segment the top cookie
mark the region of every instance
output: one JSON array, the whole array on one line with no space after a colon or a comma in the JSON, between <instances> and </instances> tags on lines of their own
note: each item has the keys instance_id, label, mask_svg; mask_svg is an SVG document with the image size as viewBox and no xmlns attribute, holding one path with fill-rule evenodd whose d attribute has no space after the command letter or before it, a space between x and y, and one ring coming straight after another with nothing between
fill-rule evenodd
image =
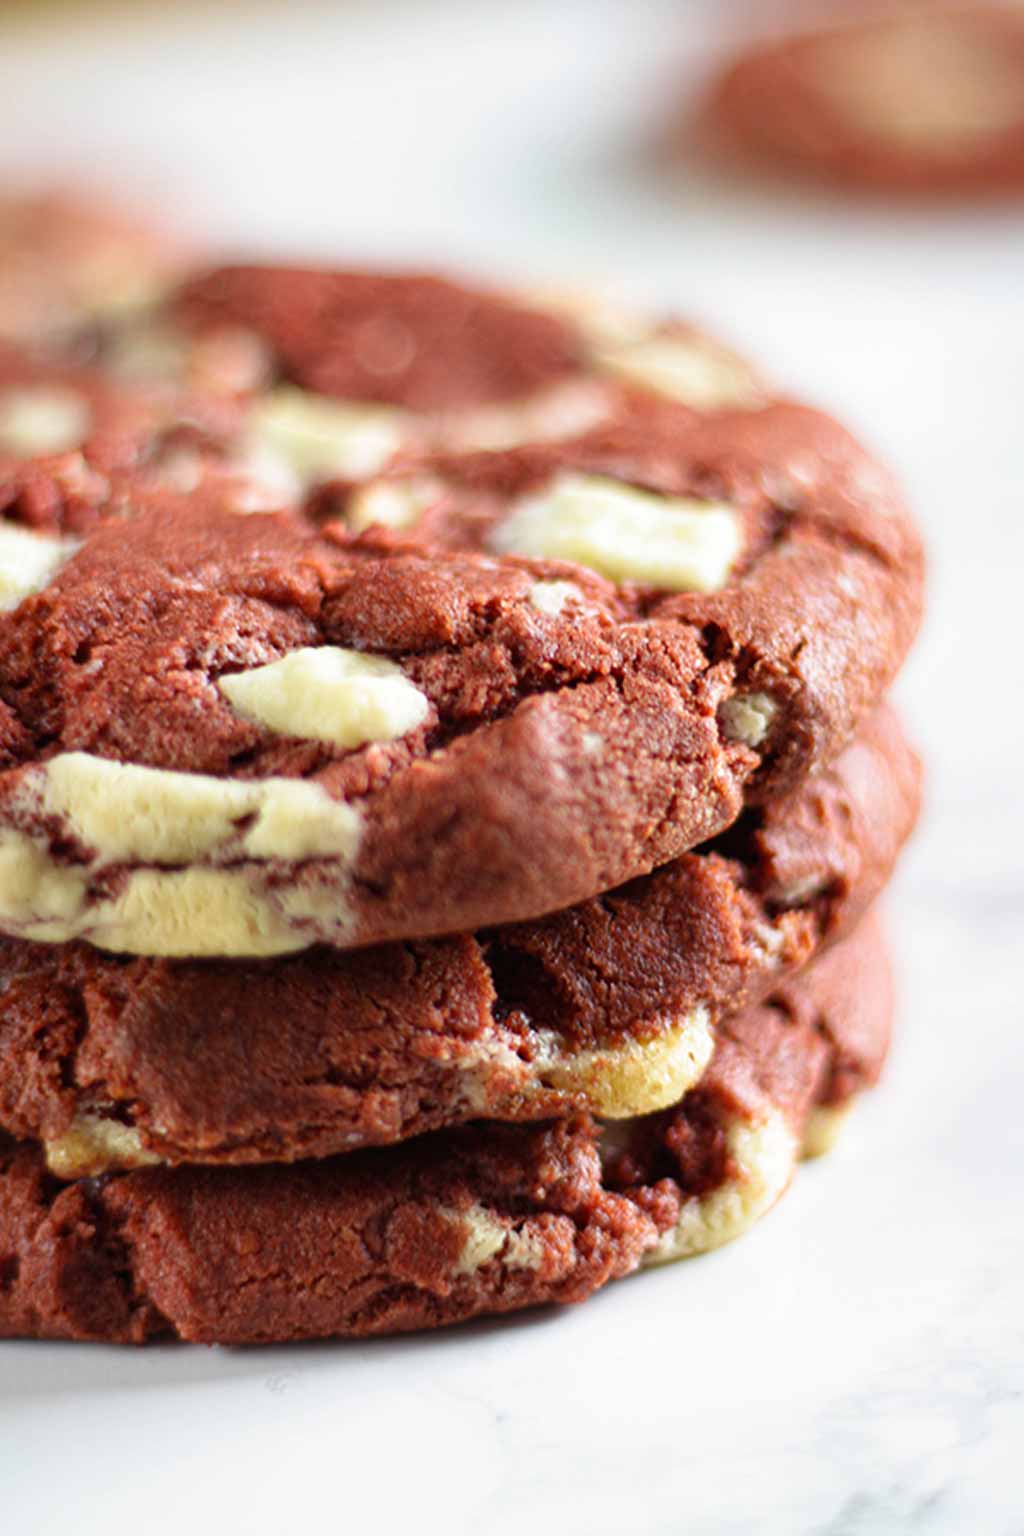
<instances>
[{"instance_id":1,"label":"top cookie","mask_svg":"<svg viewBox=\"0 0 1024 1536\"><path fill-rule=\"evenodd\" d=\"M163 301L133 309L126 317L84 327L75 357L26 355L0 345L0 505L8 517L48 531L82 533L105 515L125 516L139 492L156 488L190 489L216 479L223 500L243 511L278 509L375 475L405 454L486 449L573 438L646 400L659 399L697 410L759 406L768 396L749 365L723 345L680 320L643 320L595 299L501 294L430 276L226 267L194 278Z\"/></svg>"},{"instance_id":2,"label":"top cookie","mask_svg":"<svg viewBox=\"0 0 1024 1536\"><path fill-rule=\"evenodd\" d=\"M245 439L254 473L271 471L280 485L289 477L296 497L318 481L359 479L380 469L393 455L407 448L500 449L527 442L573 437L618 413L625 402L651 395L701 410L759 403L764 392L750 366L714 339L679 321L643 319L603 301L563 295L502 293L426 274L236 266L199 273L151 313L109 333L102 354L105 367L132 381L170 380L179 387L242 395L250 402Z\"/></svg>"},{"instance_id":3,"label":"top cookie","mask_svg":"<svg viewBox=\"0 0 1024 1536\"><path fill-rule=\"evenodd\" d=\"M839 750L891 680L918 624L921 547L889 480L842 429L821 414L784 402L703 413L651 400L624 405L619 420L570 441L480 454L411 454L380 478L335 498L344 518L317 531L306 517L226 512L216 483L182 496L140 490L127 521L101 524L84 542L5 530L7 612L0 621L0 852L3 931L48 943L84 937L112 950L171 955L259 955L470 930L556 911L646 872L731 825L744 805L792 785Z\"/></svg>"},{"instance_id":4,"label":"top cookie","mask_svg":"<svg viewBox=\"0 0 1024 1536\"><path fill-rule=\"evenodd\" d=\"M713 127L738 149L836 180L893 190L975 192L1024 188L1024 21L1017 7L937 4L872 15L760 45L735 60L717 84L708 106Z\"/></svg>"}]
</instances>

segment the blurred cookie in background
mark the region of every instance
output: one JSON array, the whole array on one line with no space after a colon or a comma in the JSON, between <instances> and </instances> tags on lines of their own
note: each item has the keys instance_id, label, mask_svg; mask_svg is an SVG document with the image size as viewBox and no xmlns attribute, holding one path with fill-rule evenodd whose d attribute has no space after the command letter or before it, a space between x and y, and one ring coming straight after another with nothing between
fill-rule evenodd
<instances>
[{"instance_id":1,"label":"blurred cookie in background","mask_svg":"<svg viewBox=\"0 0 1024 1536\"><path fill-rule=\"evenodd\" d=\"M28 196L0 192L0 341L26 346L61 346L89 324L106 320L153 299L168 282L176 268L178 254L171 239L130 212L84 194L53 191Z\"/></svg>"},{"instance_id":2,"label":"blurred cookie in background","mask_svg":"<svg viewBox=\"0 0 1024 1536\"><path fill-rule=\"evenodd\" d=\"M704 104L700 132L705 146L718 156L743 163L798 171L850 186L894 192L976 194L1024 190L1024 7L917 4L819 7L816 22L809 25L807 7L794 14L792 29L761 36L735 53L718 76Z\"/></svg>"}]
</instances>

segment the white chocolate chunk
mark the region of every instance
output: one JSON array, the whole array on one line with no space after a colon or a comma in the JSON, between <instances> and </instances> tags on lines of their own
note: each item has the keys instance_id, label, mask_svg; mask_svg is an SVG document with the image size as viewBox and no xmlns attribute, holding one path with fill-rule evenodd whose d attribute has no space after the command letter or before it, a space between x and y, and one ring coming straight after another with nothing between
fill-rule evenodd
<instances>
[{"instance_id":1,"label":"white chocolate chunk","mask_svg":"<svg viewBox=\"0 0 1024 1536\"><path fill-rule=\"evenodd\" d=\"M93 417L88 401L73 390L51 386L23 386L0 392L0 452L20 458L60 454L80 447L88 435Z\"/></svg>"},{"instance_id":2,"label":"white chocolate chunk","mask_svg":"<svg viewBox=\"0 0 1024 1536\"><path fill-rule=\"evenodd\" d=\"M89 870L60 864L50 859L28 836L0 828L0 928L38 942L65 943L81 938L112 952L171 957L262 957L299 951L316 942L344 939L349 931L348 861L334 860L319 881L277 888L260 869L207 867L176 869L137 869L129 872L116 896L89 898Z\"/></svg>"},{"instance_id":3,"label":"white chocolate chunk","mask_svg":"<svg viewBox=\"0 0 1024 1536\"><path fill-rule=\"evenodd\" d=\"M762 921L752 924L754 936L766 961L770 964L778 964L786 943L786 935L784 930Z\"/></svg>"},{"instance_id":4,"label":"white chocolate chunk","mask_svg":"<svg viewBox=\"0 0 1024 1536\"><path fill-rule=\"evenodd\" d=\"M61 1136L44 1142L44 1150L49 1171L58 1178L69 1180L97 1176L107 1171L157 1165L162 1159L144 1147L138 1129L90 1112L77 1114L69 1130Z\"/></svg>"},{"instance_id":5,"label":"white chocolate chunk","mask_svg":"<svg viewBox=\"0 0 1024 1536\"><path fill-rule=\"evenodd\" d=\"M462 1053L461 1068L465 1075L463 1097L476 1113L487 1116L508 1092L521 1099L556 1092L584 1095L592 1112L613 1120L654 1112L678 1102L703 1076L715 1047L708 1011L700 1006L650 1039L626 1038L619 1045L585 1051L566 1050L565 1042L552 1032L537 1032L537 1056L529 1062L504 1042L492 1040L476 1042Z\"/></svg>"},{"instance_id":6,"label":"white chocolate chunk","mask_svg":"<svg viewBox=\"0 0 1024 1536\"><path fill-rule=\"evenodd\" d=\"M778 707L774 699L761 691L747 694L737 694L724 701L719 708L718 714L723 733L727 739L740 742L752 748L758 748L768 735L777 712Z\"/></svg>"},{"instance_id":7,"label":"white chocolate chunk","mask_svg":"<svg viewBox=\"0 0 1024 1536\"><path fill-rule=\"evenodd\" d=\"M541 1036L547 1052L538 1058L536 1070L544 1085L564 1092L583 1094L593 1112L612 1120L651 1112L677 1103L702 1077L712 1056L714 1041L707 1010L699 1006L672 1026L666 1027L649 1039L626 1038L620 1046L585 1051L565 1052L555 1036Z\"/></svg>"},{"instance_id":8,"label":"white chocolate chunk","mask_svg":"<svg viewBox=\"0 0 1024 1536\"><path fill-rule=\"evenodd\" d=\"M574 380L515 403L491 406L461 413L440 423L438 434L444 445L464 450L500 450L531 442L555 441L580 435L605 419L609 413L609 394L592 380Z\"/></svg>"},{"instance_id":9,"label":"white chocolate chunk","mask_svg":"<svg viewBox=\"0 0 1024 1536\"><path fill-rule=\"evenodd\" d=\"M499 1254L505 1268L537 1268L542 1258L542 1246L538 1236L503 1223L482 1205L476 1204L463 1212L451 1211L451 1219L461 1227L468 1228L468 1234L454 1272L459 1275L470 1275Z\"/></svg>"},{"instance_id":10,"label":"white chocolate chunk","mask_svg":"<svg viewBox=\"0 0 1024 1536\"><path fill-rule=\"evenodd\" d=\"M179 385L185 382L189 351L188 338L178 330L147 319L119 329L108 342L104 355L104 367L126 384L174 383Z\"/></svg>"},{"instance_id":11,"label":"white chocolate chunk","mask_svg":"<svg viewBox=\"0 0 1024 1536\"><path fill-rule=\"evenodd\" d=\"M711 338L676 333L603 293L541 288L523 294L527 302L560 315L578 327L595 369L699 410L759 405L763 397L755 376L747 364Z\"/></svg>"},{"instance_id":12,"label":"white chocolate chunk","mask_svg":"<svg viewBox=\"0 0 1024 1536\"><path fill-rule=\"evenodd\" d=\"M26 772L0 835L0 928L40 942L65 942L84 937L100 947L137 954L255 956L291 952L347 933L349 875L358 847L362 821L356 808L332 799L317 783L281 778L247 782L114 763L83 753L67 753ZM92 854L87 863L72 864L52 856L47 840L20 829L19 822L42 815L61 840L72 840ZM94 880L107 869L149 863L157 868L128 868L110 890L93 891ZM302 865L318 860L310 869L281 870L281 865Z\"/></svg>"},{"instance_id":13,"label":"white chocolate chunk","mask_svg":"<svg viewBox=\"0 0 1024 1536\"><path fill-rule=\"evenodd\" d=\"M249 428L250 441L257 450L271 450L284 459L304 484L331 477L358 479L376 473L399 450L403 440L403 418L400 412L382 406L350 404L309 393L284 385L256 402L252 409Z\"/></svg>"},{"instance_id":14,"label":"white chocolate chunk","mask_svg":"<svg viewBox=\"0 0 1024 1536\"><path fill-rule=\"evenodd\" d=\"M825 1155L834 1149L845 1127L855 1101L851 1099L836 1105L818 1105L813 1108L806 1122L800 1156L805 1159L812 1159Z\"/></svg>"},{"instance_id":15,"label":"white chocolate chunk","mask_svg":"<svg viewBox=\"0 0 1024 1536\"><path fill-rule=\"evenodd\" d=\"M528 599L531 607L548 616L558 616L568 601L582 601L582 593L576 584L565 581L549 580L536 582L529 588Z\"/></svg>"},{"instance_id":16,"label":"white chocolate chunk","mask_svg":"<svg viewBox=\"0 0 1024 1536\"><path fill-rule=\"evenodd\" d=\"M292 466L281 454L264 443L255 442L250 436L242 450L226 463L225 467L238 477L238 483L231 496L231 508L241 514L259 513L282 508L302 497L304 482Z\"/></svg>"},{"instance_id":17,"label":"white chocolate chunk","mask_svg":"<svg viewBox=\"0 0 1024 1536\"><path fill-rule=\"evenodd\" d=\"M789 1183L799 1150L795 1135L784 1115L772 1108L762 1119L750 1120L737 1117L727 1126L726 1145L734 1171L724 1182L703 1197L685 1201L676 1226L665 1233L656 1246L643 1260L644 1268L712 1250L740 1236L774 1205Z\"/></svg>"},{"instance_id":18,"label":"white chocolate chunk","mask_svg":"<svg viewBox=\"0 0 1024 1536\"><path fill-rule=\"evenodd\" d=\"M734 510L724 504L663 496L603 477L566 473L556 478L544 491L521 500L491 534L491 545L497 553L578 563L616 581L632 580L669 591L711 591L722 587L741 548L740 523Z\"/></svg>"},{"instance_id":19,"label":"white chocolate chunk","mask_svg":"<svg viewBox=\"0 0 1024 1536\"><path fill-rule=\"evenodd\" d=\"M134 870L118 900L90 916L84 934L98 947L118 952L171 956L261 957L294 952L320 941L330 942L345 938L349 928L347 862L332 865L323 883L277 889L268 885L261 872L203 867L178 871Z\"/></svg>"},{"instance_id":20,"label":"white chocolate chunk","mask_svg":"<svg viewBox=\"0 0 1024 1536\"><path fill-rule=\"evenodd\" d=\"M444 494L444 488L440 481L424 476L409 479L374 482L356 490L349 499L345 514L346 523L356 533L375 525L400 530L414 525L426 510Z\"/></svg>"},{"instance_id":21,"label":"white chocolate chunk","mask_svg":"<svg viewBox=\"0 0 1024 1536\"><path fill-rule=\"evenodd\" d=\"M638 340L652 332L650 322L616 295L603 288L590 286L569 288L559 284L544 284L522 290L520 296L530 307L550 312L574 324L581 332L586 342L593 346Z\"/></svg>"},{"instance_id":22,"label":"white chocolate chunk","mask_svg":"<svg viewBox=\"0 0 1024 1536\"><path fill-rule=\"evenodd\" d=\"M242 858L291 861L351 853L356 835L356 812L346 804L335 801L316 783L286 778L240 781L114 762L81 751L59 755L25 775L19 797L26 810L35 796L45 816L58 819L76 841L93 851L102 864L135 863L183 865L214 857L221 862Z\"/></svg>"},{"instance_id":23,"label":"white chocolate chunk","mask_svg":"<svg viewBox=\"0 0 1024 1536\"><path fill-rule=\"evenodd\" d=\"M328 742L346 749L395 740L421 725L431 709L428 700L391 660L333 646L300 649L271 664L219 678L217 686L240 715L279 735Z\"/></svg>"},{"instance_id":24,"label":"white chocolate chunk","mask_svg":"<svg viewBox=\"0 0 1024 1536\"><path fill-rule=\"evenodd\" d=\"M857 31L836 33L818 46L814 82L828 98L872 135L910 148L935 149L948 153L967 152L1011 128L1021 120L1021 69L1015 58L968 23L959 26L954 18L930 19L905 16Z\"/></svg>"},{"instance_id":25,"label":"white chocolate chunk","mask_svg":"<svg viewBox=\"0 0 1024 1536\"><path fill-rule=\"evenodd\" d=\"M483 1207L478 1205L463 1213L453 1212L452 1219L461 1227L468 1228L468 1234L454 1272L459 1275L473 1274L497 1254L504 1245L507 1233L507 1229Z\"/></svg>"},{"instance_id":26,"label":"white chocolate chunk","mask_svg":"<svg viewBox=\"0 0 1024 1536\"><path fill-rule=\"evenodd\" d=\"M266 343L256 334L241 328L224 327L194 338L176 327L147 317L122 326L107 344L104 355L104 367L129 384L172 384L179 387L194 387L210 393L248 393L266 385L272 372L272 358Z\"/></svg>"},{"instance_id":27,"label":"white chocolate chunk","mask_svg":"<svg viewBox=\"0 0 1024 1536\"><path fill-rule=\"evenodd\" d=\"M0 519L0 611L12 611L29 595L46 587L59 569L80 548L77 540L56 538L25 529Z\"/></svg>"},{"instance_id":28,"label":"white chocolate chunk","mask_svg":"<svg viewBox=\"0 0 1024 1536\"><path fill-rule=\"evenodd\" d=\"M723 349L696 339L652 333L642 337L597 347L593 355L596 365L626 381L697 409L707 410L732 407L746 407L758 403L760 395L750 369Z\"/></svg>"}]
</instances>

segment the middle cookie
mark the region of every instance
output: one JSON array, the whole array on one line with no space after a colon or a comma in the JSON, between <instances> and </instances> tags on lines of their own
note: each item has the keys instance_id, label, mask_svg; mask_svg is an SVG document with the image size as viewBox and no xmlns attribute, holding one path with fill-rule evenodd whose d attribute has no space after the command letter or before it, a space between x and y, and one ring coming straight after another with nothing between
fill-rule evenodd
<instances>
[{"instance_id":1,"label":"middle cookie","mask_svg":"<svg viewBox=\"0 0 1024 1536\"><path fill-rule=\"evenodd\" d=\"M65 1179L150 1163L245 1163L321 1157L479 1118L535 1120L581 1108L612 1119L640 1115L674 1104L701 1078L713 1051L718 1018L766 995L829 941L848 932L882 889L916 816L919 792L917 762L885 710L831 769L744 820L721 840L623 888L542 921L442 940L344 953L324 948L267 963L157 961L108 956L87 945L51 946L9 940L0 947L4 1007L0 1023L0 1131L46 1144L52 1170Z\"/></svg>"}]
</instances>

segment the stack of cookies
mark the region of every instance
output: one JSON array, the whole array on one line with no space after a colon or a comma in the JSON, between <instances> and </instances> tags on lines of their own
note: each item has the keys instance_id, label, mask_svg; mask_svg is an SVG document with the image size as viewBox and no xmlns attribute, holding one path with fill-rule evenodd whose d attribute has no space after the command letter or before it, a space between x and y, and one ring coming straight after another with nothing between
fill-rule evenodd
<instances>
[{"instance_id":1,"label":"stack of cookies","mask_svg":"<svg viewBox=\"0 0 1024 1536\"><path fill-rule=\"evenodd\" d=\"M0 359L0 1336L261 1342L424 1328L592 1294L611 1279L720 1245L748 1229L784 1192L801 1157L826 1149L853 1099L878 1077L889 1039L891 979L873 907L915 822L919 768L883 698L920 621L922 548L890 478L835 421L779 396L742 360L687 325L643 321L571 295L494 293L433 277L238 266L167 279L140 238L133 273L69 320L20 328ZM47 233L54 304L76 288ZM24 257L0 225L0 278Z\"/></svg>"}]
</instances>

